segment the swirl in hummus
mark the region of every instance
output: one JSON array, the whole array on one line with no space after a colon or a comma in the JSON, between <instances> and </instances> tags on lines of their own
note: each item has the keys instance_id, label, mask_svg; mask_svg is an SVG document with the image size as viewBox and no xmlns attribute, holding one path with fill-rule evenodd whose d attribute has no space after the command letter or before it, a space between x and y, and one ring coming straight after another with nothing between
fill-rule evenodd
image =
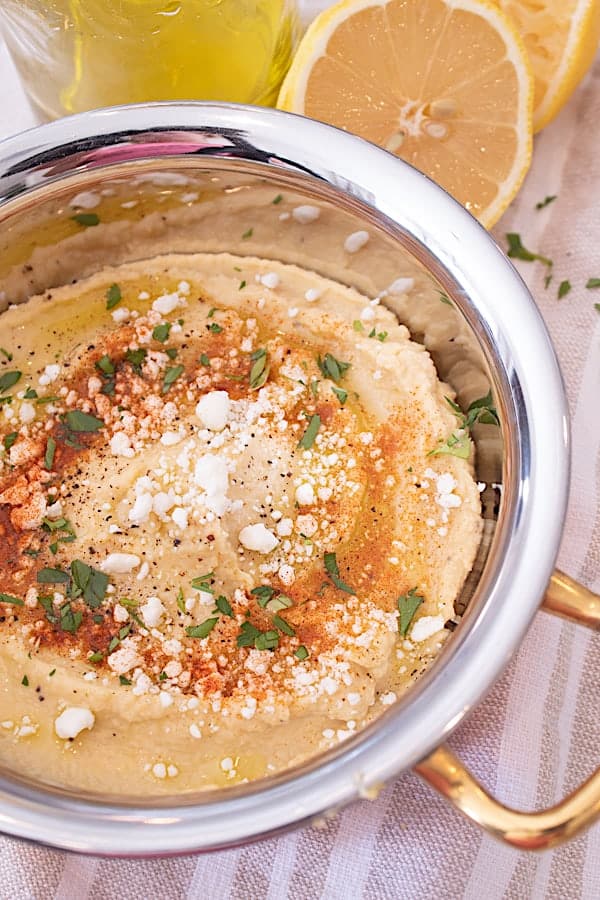
<instances>
[{"instance_id":1,"label":"swirl in hummus","mask_svg":"<svg viewBox=\"0 0 600 900\"><path fill-rule=\"evenodd\" d=\"M481 532L480 503L470 461L457 455L430 454L454 433L458 422L429 355L382 304L304 269L258 258L199 254L164 257L103 271L84 281L40 295L2 315L0 374L0 554L0 761L47 782L112 793L144 794L185 791L237 783L288 767L350 736L377 715L419 676L441 647L462 585L473 564Z\"/></svg>"}]
</instances>

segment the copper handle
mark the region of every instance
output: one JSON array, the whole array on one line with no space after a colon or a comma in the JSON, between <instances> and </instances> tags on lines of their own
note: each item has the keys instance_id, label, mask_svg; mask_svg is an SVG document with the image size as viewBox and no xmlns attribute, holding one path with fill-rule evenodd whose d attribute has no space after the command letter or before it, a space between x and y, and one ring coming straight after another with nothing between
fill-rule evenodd
<instances>
[{"instance_id":1,"label":"copper handle","mask_svg":"<svg viewBox=\"0 0 600 900\"><path fill-rule=\"evenodd\" d=\"M600 769L564 800L546 810L529 813L511 809L489 795L473 776L445 745L435 750L415 767L416 772L456 806L459 811L497 838L522 850L547 849L569 839L600 817ZM542 604L542 609L577 623L600 630L600 598L557 569L552 577Z\"/></svg>"}]
</instances>

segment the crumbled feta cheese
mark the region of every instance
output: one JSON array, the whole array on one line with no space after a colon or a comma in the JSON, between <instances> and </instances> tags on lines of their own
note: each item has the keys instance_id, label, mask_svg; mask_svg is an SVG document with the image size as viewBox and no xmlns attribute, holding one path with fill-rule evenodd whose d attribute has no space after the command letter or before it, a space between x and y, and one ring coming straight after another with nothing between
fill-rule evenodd
<instances>
[{"instance_id":1,"label":"crumbled feta cheese","mask_svg":"<svg viewBox=\"0 0 600 900\"><path fill-rule=\"evenodd\" d=\"M135 452L131 445L130 437L125 432L117 431L112 436L109 443L111 452L114 456L122 456L128 458L132 458L135 454Z\"/></svg>"},{"instance_id":2,"label":"crumbled feta cheese","mask_svg":"<svg viewBox=\"0 0 600 900\"><path fill-rule=\"evenodd\" d=\"M409 292L414 286L414 279L409 277L400 277L390 284L390 285L387 289L388 292L394 294L401 294Z\"/></svg>"},{"instance_id":3,"label":"crumbled feta cheese","mask_svg":"<svg viewBox=\"0 0 600 900\"><path fill-rule=\"evenodd\" d=\"M261 523L246 526L239 532L239 540L242 545L248 549L266 554L275 549L279 542L275 535Z\"/></svg>"},{"instance_id":4,"label":"crumbled feta cheese","mask_svg":"<svg viewBox=\"0 0 600 900\"><path fill-rule=\"evenodd\" d=\"M152 770L153 775L157 778L162 779L166 778L167 773L167 769L164 763L157 763L153 765Z\"/></svg>"},{"instance_id":5,"label":"crumbled feta cheese","mask_svg":"<svg viewBox=\"0 0 600 900\"><path fill-rule=\"evenodd\" d=\"M67 707L54 721L55 731L59 738L64 739L75 739L84 728L89 730L93 728L95 721L95 716L88 708L82 707Z\"/></svg>"},{"instance_id":6,"label":"crumbled feta cheese","mask_svg":"<svg viewBox=\"0 0 600 900\"><path fill-rule=\"evenodd\" d=\"M72 208L87 209L85 210L93 209L98 206L101 201L101 197L97 193L90 191L82 191L74 196L69 202L69 204Z\"/></svg>"},{"instance_id":7,"label":"crumbled feta cheese","mask_svg":"<svg viewBox=\"0 0 600 900\"><path fill-rule=\"evenodd\" d=\"M388 692L381 694L379 698L380 702L384 705L391 705L396 701L397 697L396 693L392 691L388 691Z\"/></svg>"},{"instance_id":8,"label":"crumbled feta cheese","mask_svg":"<svg viewBox=\"0 0 600 900\"><path fill-rule=\"evenodd\" d=\"M162 295L155 300L152 305L152 310L159 313L164 316L170 313L179 306L185 303L177 292Z\"/></svg>"},{"instance_id":9,"label":"crumbled feta cheese","mask_svg":"<svg viewBox=\"0 0 600 900\"><path fill-rule=\"evenodd\" d=\"M311 288L306 291L304 295L306 302L314 302L318 300L322 295L322 290L317 289L315 288Z\"/></svg>"},{"instance_id":10,"label":"crumbled feta cheese","mask_svg":"<svg viewBox=\"0 0 600 900\"><path fill-rule=\"evenodd\" d=\"M315 501L315 496L313 488L310 483L303 483L296 488L295 494L295 498L298 504L302 506L305 505L312 505Z\"/></svg>"},{"instance_id":11,"label":"crumbled feta cheese","mask_svg":"<svg viewBox=\"0 0 600 900\"><path fill-rule=\"evenodd\" d=\"M118 307L112 311L111 316L115 323L120 324L128 320L131 314L130 310L125 307Z\"/></svg>"},{"instance_id":12,"label":"crumbled feta cheese","mask_svg":"<svg viewBox=\"0 0 600 900\"><path fill-rule=\"evenodd\" d=\"M229 420L231 408L229 396L226 391L213 391L203 396L196 406L195 413L205 427L212 431L221 431L227 424Z\"/></svg>"},{"instance_id":13,"label":"crumbled feta cheese","mask_svg":"<svg viewBox=\"0 0 600 900\"><path fill-rule=\"evenodd\" d=\"M344 243L344 250L349 253L353 254L359 251L369 240L369 232L362 230L354 232L347 237Z\"/></svg>"},{"instance_id":14,"label":"crumbled feta cheese","mask_svg":"<svg viewBox=\"0 0 600 900\"><path fill-rule=\"evenodd\" d=\"M259 277L260 283L267 287L271 289L277 288L280 282L280 279L278 274L274 272L269 272Z\"/></svg>"},{"instance_id":15,"label":"crumbled feta cheese","mask_svg":"<svg viewBox=\"0 0 600 900\"><path fill-rule=\"evenodd\" d=\"M157 627L165 611L165 608L159 598L155 596L150 596L146 603L139 607L139 611L145 625L149 628Z\"/></svg>"},{"instance_id":16,"label":"crumbled feta cheese","mask_svg":"<svg viewBox=\"0 0 600 900\"><path fill-rule=\"evenodd\" d=\"M39 385L46 386L55 381L59 376L61 368L59 364L50 364L45 366L44 373L38 378Z\"/></svg>"},{"instance_id":17,"label":"crumbled feta cheese","mask_svg":"<svg viewBox=\"0 0 600 900\"><path fill-rule=\"evenodd\" d=\"M419 642L423 641L444 628L444 619L441 614L436 616L424 616L417 620L412 629L411 634L411 640Z\"/></svg>"},{"instance_id":18,"label":"crumbled feta cheese","mask_svg":"<svg viewBox=\"0 0 600 900\"><path fill-rule=\"evenodd\" d=\"M294 220L302 224L308 224L317 220L320 215L320 210L318 207L311 205L301 205L292 209L292 216Z\"/></svg>"},{"instance_id":19,"label":"crumbled feta cheese","mask_svg":"<svg viewBox=\"0 0 600 900\"><path fill-rule=\"evenodd\" d=\"M140 564L140 557L135 554L121 553L110 553L107 558L100 563L99 569L108 574L125 574L130 572Z\"/></svg>"},{"instance_id":20,"label":"crumbled feta cheese","mask_svg":"<svg viewBox=\"0 0 600 900\"><path fill-rule=\"evenodd\" d=\"M22 402L20 406L19 412L19 416L21 423L27 424L33 421L35 417L35 408L32 403L26 402Z\"/></svg>"},{"instance_id":21,"label":"crumbled feta cheese","mask_svg":"<svg viewBox=\"0 0 600 900\"><path fill-rule=\"evenodd\" d=\"M366 306L361 310L360 317L361 321L371 321L375 319L376 315L375 310L370 306Z\"/></svg>"}]
</instances>

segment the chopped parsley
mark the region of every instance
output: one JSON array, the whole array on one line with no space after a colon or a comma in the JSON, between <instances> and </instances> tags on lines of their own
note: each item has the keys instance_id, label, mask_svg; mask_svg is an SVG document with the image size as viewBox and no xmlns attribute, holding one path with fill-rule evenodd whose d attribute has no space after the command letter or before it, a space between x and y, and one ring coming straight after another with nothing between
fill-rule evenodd
<instances>
[{"instance_id":1,"label":"chopped parsley","mask_svg":"<svg viewBox=\"0 0 600 900\"><path fill-rule=\"evenodd\" d=\"M535 209L540 210L547 206L553 202L557 199L557 195L547 195L544 200L540 201L535 204Z\"/></svg>"},{"instance_id":2,"label":"chopped parsley","mask_svg":"<svg viewBox=\"0 0 600 900\"><path fill-rule=\"evenodd\" d=\"M147 355L147 350L143 348L140 348L135 350L128 350L125 355L125 359L130 363L137 374L142 374L142 367Z\"/></svg>"},{"instance_id":3,"label":"chopped parsley","mask_svg":"<svg viewBox=\"0 0 600 900\"><path fill-rule=\"evenodd\" d=\"M56 448L56 442L52 436L50 436L47 441L44 459L44 465L47 470L51 470L53 467L54 460Z\"/></svg>"},{"instance_id":4,"label":"chopped parsley","mask_svg":"<svg viewBox=\"0 0 600 900\"><path fill-rule=\"evenodd\" d=\"M61 630L75 634L81 624L83 617L82 611L73 611L71 603L68 601L60 606L60 624Z\"/></svg>"},{"instance_id":5,"label":"chopped parsley","mask_svg":"<svg viewBox=\"0 0 600 900\"><path fill-rule=\"evenodd\" d=\"M184 365L178 365L176 366L167 368L163 379L162 392L163 394L167 393L171 385L180 377L184 370Z\"/></svg>"},{"instance_id":6,"label":"chopped parsley","mask_svg":"<svg viewBox=\"0 0 600 900\"><path fill-rule=\"evenodd\" d=\"M193 626L188 626L186 629L187 636L194 638L203 639L208 636L218 622L218 617L213 617L207 619L199 625Z\"/></svg>"},{"instance_id":7,"label":"chopped parsley","mask_svg":"<svg viewBox=\"0 0 600 900\"><path fill-rule=\"evenodd\" d=\"M14 370L3 373L0 377L0 393L4 394L8 390L18 383L23 374L19 371Z\"/></svg>"},{"instance_id":8,"label":"chopped parsley","mask_svg":"<svg viewBox=\"0 0 600 900\"><path fill-rule=\"evenodd\" d=\"M237 647L250 647L255 645L255 641L262 633L253 625L249 622L242 622L240 633L237 637Z\"/></svg>"},{"instance_id":9,"label":"chopped parsley","mask_svg":"<svg viewBox=\"0 0 600 900\"><path fill-rule=\"evenodd\" d=\"M295 631L293 627L285 620L279 615L274 615L272 620L274 625L281 631L285 634L289 636L295 636Z\"/></svg>"},{"instance_id":10,"label":"chopped parsley","mask_svg":"<svg viewBox=\"0 0 600 900\"><path fill-rule=\"evenodd\" d=\"M215 573L211 571L207 574L195 577L191 582L191 587L195 590L199 590L210 593L215 593L211 587L210 583L210 579L214 578Z\"/></svg>"},{"instance_id":11,"label":"chopped parsley","mask_svg":"<svg viewBox=\"0 0 600 900\"><path fill-rule=\"evenodd\" d=\"M187 612L185 604L185 601L183 589L180 587L177 594L176 600L177 606L181 613L185 614Z\"/></svg>"},{"instance_id":12,"label":"chopped parsley","mask_svg":"<svg viewBox=\"0 0 600 900\"><path fill-rule=\"evenodd\" d=\"M23 398L24 399L38 399L38 395L36 390L31 388L28 388L25 392Z\"/></svg>"},{"instance_id":13,"label":"chopped parsley","mask_svg":"<svg viewBox=\"0 0 600 900\"><path fill-rule=\"evenodd\" d=\"M352 595L355 595L355 590L343 581L340 576L337 560L335 552L326 552L324 555L324 561L325 569L331 580L337 588Z\"/></svg>"},{"instance_id":14,"label":"chopped parsley","mask_svg":"<svg viewBox=\"0 0 600 900\"><path fill-rule=\"evenodd\" d=\"M71 564L71 572L73 583L70 595L74 597L82 595L87 605L93 608L98 608L104 599L109 581L108 575L84 563L80 560L73 560Z\"/></svg>"},{"instance_id":15,"label":"chopped parsley","mask_svg":"<svg viewBox=\"0 0 600 900\"><path fill-rule=\"evenodd\" d=\"M109 356L105 354L95 363L95 367L104 375L113 375L115 372L115 367L112 361Z\"/></svg>"},{"instance_id":16,"label":"chopped parsley","mask_svg":"<svg viewBox=\"0 0 600 900\"><path fill-rule=\"evenodd\" d=\"M341 406L343 406L346 402L348 395L347 391L344 390L335 386L332 386L332 390L338 398Z\"/></svg>"},{"instance_id":17,"label":"chopped parsley","mask_svg":"<svg viewBox=\"0 0 600 900\"><path fill-rule=\"evenodd\" d=\"M354 320L353 323L353 329L354 331L359 333L364 331L364 327L361 321L359 320Z\"/></svg>"},{"instance_id":18,"label":"chopped parsley","mask_svg":"<svg viewBox=\"0 0 600 900\"><path fill-rule=\"evenodd\" d=\"M570 292L572 287L570 281L566 280L561 281L559 286L557 295L558 299L562 299L565 296Z\"/></svg>"},{"instance_id":19,"label":"chopped parsley","mask_svg":"<svg viewBox=\"0 0 600 900\"><path fill-rule=\"evenodd\" d=\"M113 283L106 292L106 309L111 310L120 303L122 296L121 290L118 284Z\"/></svg>"},{"instance_id":20,"label":"chopped parsley","mask_svg":"<svg viewBox=\"0 0 600 900\"><path fill-rule=\"evenodd\" d=\"M273 205L277 205L282 202L283 198L282 194L279 194L273 199L272 203Z\"/></svg>"},{"instance_id":21,"label":"chopped parsley","mask_svg":"<svg viewBox=\"0 0 600 900\"><path fill-rule=\"evenodd\" d=\"M325 378L329 378L338 383L352 364L338 360L331 353L326 353L322 360L319 354L317 358L317 363L321 372Z\"/></svg>"},{"instance_id":22,"label":"chopped parsley","mask_svg":"<svg viewBox=\"0 0 600 900\"><path fill-rule=\"evenodd\" d=\"M264 650L273 650L277 648L279 643L279 637L276 631L269 630L262 633L259 633L254 642L255 649L263 651Z\"/></svg>"},{"instance_id":23,"label":"chopped parsley","mask_svg":"<svg viewBox=\"0 0 600 900\"><path fill-rule=\"evenodd\" d=\"M13 358L13 354L2 347L0 347L0 353L10 362Z\"/></svg>"},{"instance_id":24,"label":"chopped parsley","mask_svg":"<svg viewBox=\"0 0 600 900\"><path fill-rule=\"evenodd\" d=\"M293 602L291 598L286 595L281 594L268 600L265 605L268 610L274 613L276 613L282 610L293 606Z\"/></svg>"},{"instance_id":25,"label":"chopped parsley","mask_svg":"<svg viewBox=\"0 0 600 900\"><path fill-rule=\"evenodd\" d=\"M498 415L492 401L491 390L486 396L477 399L470 404L465 415L455 402L446 396L447 402L459 420L459 426L445 442L441 442L438 446L428 453L428 455L450 455L465 459L469 457L471 452L470 429L476 422L498 426L500 424Z\"/></svg>"},{"instance_id":26,"label":"chopped parsley","mask_svg":"<svg viewBox=\"0 0 600 900\"><path fill-rule=\"evenodd\" d=\"M545 276L544 281L544 286L546 290L547 290L553 278L552 274L550 273Z\"/></svg>"},{"instance_id":27,"label":"chopped parsley","mask_svg":"<svg viewBox=\"0 0 600 900\"><path fill-rule=\"evenodd\" d=\"M261 348L254 351L250 357L253 362L249 375L250 389L257 390L265 384L269 375L270 367L268 360L267 352L265 348Z\"/></svg>"},{"instance_id":28,"label":"chopped parsley","mask_svg":"<svg viewBox=\"0 0 600 900\"><path fill-rule=\"evenodd\" d=\"M24 686L29 686L29 680L27 675L24 675L22 679L21 684Z\"/></svg>"},{"instance_id":29,"label":"chopped parsley","mask_svg":"<svg viewBox=\"0 0 600 900\"><path fill-rule=\"evenodd\" d=\"M399 615L398 624L398 629L401 635L406 636L406 635L416 611L423 602L425 598L416 593L416 588L413 588L406 594L399 597L397 601Z\"/></svg>"},{"instance_id":30,"label":"chopped parsley","mask_svg":"<svg viewBox=\"0 0 600 900\"><path fill-rule=\"evenodd\" d=\"M209 368L211 364L210 359L206 353L202 353L200 357L200 363L204 366Z\"/></svg>"},{"instance_id":31,"label":"chopped parsley","mask_svg":"<svg viewBox=\"0 0 600 900\"><path fill-rule=\"evenodd\" d=\"M70 577L68 573L58 568L51 568L45 567L38 571L37 576L37 583L54 584L69 583Z\"/></svg>"},{"instance_id":32,"label":"chopped parsley","mask_svg":"<svg viewBox=\"0 0 600 900\"><path fill-rule=\"evenodd\" d=\"M217 334L222 333L224 329L216 322L212 322L209 327L210 332Z\"/></svg>"},{"instance_id":33,"label":"chopped parsley","mask_svg":"<svg viewBox=\"0 0 600 900\"><path fill-rule=\"evenodd\" d=\"M77 223L86 227L92 227L97 226L100 222L99 216L95 213L79 213L70 217L70 218Z\"/></svg>"},{"instance_id":34,"label":"chopped parsley","mask_svg":"<svg viewBox=\"0 0 600 900\"><path fill-rule=\"evenodd\" d=\"M162 343L164 343L168 340L170 332L172 326L171 323L164 323L156 326L153 330L152 334L152 338Z\"/></svg>"},{"instance_id":35,"label":"chopped parsley","mask_svg":"<svg viewBox=\"0 0 600 900\"><path fill-rule=\"evenodd\" d=\"M275 594L275 590L271 586L265 585L261 585L251 590L251 594L255 596L260 607L265 608L267 604Z\"/></svg>"},{"instance_id":36,"label":"chopped parsley","mask_svg":"<svg viewBox=\"0 0 600 900\"><path fill-rule=\"evenodd\" d=\"M304 645L300 645L297 649L294 654L300 661L302 661L308 658L309 654L308 650Z\"/></svg>"},{"instance_id":37,"label":"chopped parsley","mask_svg":"<svg viewBox=\"0 0 600 900\"><path fill-rule=\"evenodd\" d=\"M98 663L102 661L104 657L103 651L95 651L88 657L88 661L94 663Z\"/></svg>"},{"instance_id":38,"label":"chopped parsley","mask_svg":"<svg viewBox=\"0 0 600 900\"><path fill-rule=\"evenodd\" d=\"M245 240L251 238L253 234L253 228L251 227L245 231L242 235L242 240Z\"/></svg>"},{"instance_id":39,"label":"chopped parsley","mask_svg":"<svg viewBox=\"0 0 600 900\"><path fill-rule=\"evenodd\" d=\"M508 249L507 253L510 258L516 258L523 261L533 261L538 260L548 267L553 265L552 260L542 255L530 251L523 246L520 235L516 233L507 233L506 236L508 243Z\"/></svg>"},{"instance_id":40,"label":"chopped parsley","mask_svg":"<svg viewBox=\"0 0 600 900\"><path fill-rule=\"evenodd\" d=\"M586 289L591 289L600 288L600 278L594 277L590 277L592 278L589 278L586 284Z\"/></svg>"},{"instance_id":41,"label":"chopped parsley","mask_svg":"<svg viewBox=\"0 0 600 900\"><path fill-rule=\"evenodd\" d=\"M95 432L104 427L104 421L92 415L83 412L79 410L72 410L67 413L65 418L67 426L71 432L80 433L90 433Z\"/></svg>"},{"instance_id":42,"label":"chopped parsley","mask_svg":"<svg viewBox=\"0 0 600 900\"><path fill-rule=\"evenodd\" d=\"M600 303L594 303L594 307L596 311L600 312Z\"/></svg>"},{"instance_id":43,"label":"chopped parsley","mask_svg":"<svg viewBox=\"0 0 600 900\"><path fill-rule=\"evenodd\" d=\"M453 305L451 301L445 292L440 291L439 294L439 300L446 305L452 306Z\"/></svg>"},{"instance_id":44,"label":"chopped parsley","mask_svg":"<svg viewBox=\"0 0 600 900\"><path fill-rule=\"evenodd\" d=\"M24 601L18 598L8 594L0 593L0 602L14 605L19 606L24 606Z\"/></svg>"},{"instance_id":45,"label":"chopped parsley","mask_svg":"<svg viewBox=\"0 0 600 900\"><path fill-rule=\"evenodd\" d=\"M126 676L122 675L119 676L119 681L121 685L128 686L132 684L132 681L127 678Z\"/></svg>"},{"instance_id":46,"label":"chopped parsley","mask_svg":"<svg viewBox=\"0 0 600 900\"><path fill-rule=\"evenodd\" d=\"M13 446L16 441L18 437L18 432L12 432L4 436L3 441L3 445L6 451L7 451Z\"/></svg>"},{"instance_id":47,"label":"chopped parsley","mask_svg":"<svg viewBox=\"0 0 600 900\"><path fill-rule=\"evenodd\" d=\"M246 287L247 283L246 280L242 280L239 285L238 290L241 290Z\"/></svg>"},{"instance_id":48,"label":"chopped parsley","mask_svg":"<svg viewBox=\"0 0 600 900\"><path fill-rule=\"evenodd\" d=\"M215 602L216 609L223 614L232 618L235 618L232 608L229 602L225 596L219 595Z\"/></svg>"},{"instance_id":49,"label":"chopped parsley","mask_svg":"<svg viewBox=\"0 0 600 900\"><path fill-rule=\"evenodd\" d=\"M321 424L321 420L319 414L313 414L311 417L308 425L297 446L307 450L311 448L315 440Z\"/></svg>"}]
</instances>

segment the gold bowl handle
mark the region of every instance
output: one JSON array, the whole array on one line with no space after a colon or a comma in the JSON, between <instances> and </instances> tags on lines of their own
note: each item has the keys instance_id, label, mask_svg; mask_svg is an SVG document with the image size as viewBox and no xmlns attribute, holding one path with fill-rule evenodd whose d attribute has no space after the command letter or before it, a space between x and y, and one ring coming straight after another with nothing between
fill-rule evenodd
<instances>
[{"instance_id":1,"label":"gold bowl handle","mask_svg":"<svg viewBox=\"0 0 600 900\"><path fill-rule=\"evenodd\" d=\"M546 810L530 813L513 810L490 796L447 746L440 746L414 768L416 772L456 806L459 811L497 838L522 850L540 850L549 848L569 839L600 817L600 769L564 800ZM542 604L542 609L577 623L600 630L600 598L557 569L552 577Z\"/></svg>"}]
</instances>

